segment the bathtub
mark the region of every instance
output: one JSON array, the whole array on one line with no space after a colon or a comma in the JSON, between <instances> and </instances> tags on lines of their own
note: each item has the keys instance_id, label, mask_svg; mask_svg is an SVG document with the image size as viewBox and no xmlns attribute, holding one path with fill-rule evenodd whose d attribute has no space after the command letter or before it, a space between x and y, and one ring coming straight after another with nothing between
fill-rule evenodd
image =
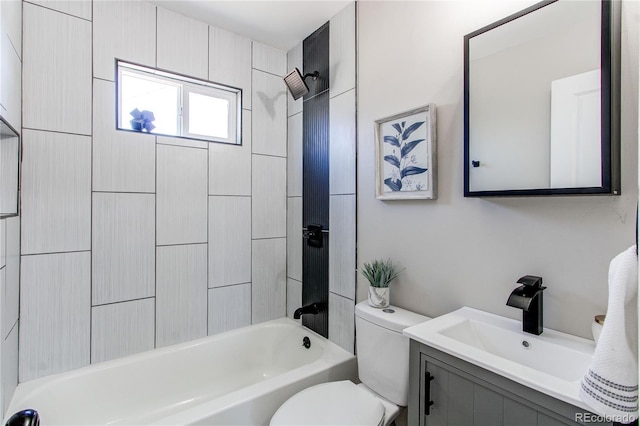
<instances>
[{"instance_id":1,"label":"bathtub","mask_svg":"<svg viewBox=\"0 0 640 426\"><path fill-rule=\"evenodd\" d=\"M168 347L158 349L26 382L19 385L9 406L3 424L13 413L31 407L39 412L42 425L133 425L146 424L179 425L266 425L279 406L292 395L309 386L328 381L356 378L357 370L355 357L336 345L288 318L283 318ZM311 345L308 349L303 346L304 336L309 337Z\"/></svg>"}]
</instances>

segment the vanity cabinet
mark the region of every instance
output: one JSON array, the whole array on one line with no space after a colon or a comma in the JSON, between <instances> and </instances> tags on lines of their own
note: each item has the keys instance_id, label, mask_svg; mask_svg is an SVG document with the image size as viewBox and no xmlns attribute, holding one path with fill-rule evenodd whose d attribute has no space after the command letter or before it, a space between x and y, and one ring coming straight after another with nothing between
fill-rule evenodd
<instances>
[{"instance_id":1,"label":"vanity cabinet","mask_svg":"<svg viewBox=\"0 0 640 426\"><path fill-rule=\"evenodd\" d=\"M599 422L596 415L515 382L504 377L415 341L411 339L410 356L410 385L408 415L410 425L423 426L533 426L599 425L614 425L614 423Z\"/></svg>"}]
</instances>

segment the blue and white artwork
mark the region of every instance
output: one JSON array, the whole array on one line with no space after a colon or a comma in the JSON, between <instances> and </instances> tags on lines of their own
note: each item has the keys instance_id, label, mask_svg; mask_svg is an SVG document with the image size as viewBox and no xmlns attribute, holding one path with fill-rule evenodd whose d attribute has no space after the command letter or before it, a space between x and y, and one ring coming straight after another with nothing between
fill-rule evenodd
<instances>
[{"instance_id":1,"label":"blue and white artwork","mask_svg":"<svg viewBox=\"0 0 640 426\"><path fill-rule=\"evenodd\" d=\"M435 133L432 120L436 117L428 111L433 105L429 105L426 109L415 110L405 116L401 115L378 121L378 155L379 161L378 180L378 198L389 199L424 198L433 198L433 160L432 155Z\"/></svg>"}]
</instances>

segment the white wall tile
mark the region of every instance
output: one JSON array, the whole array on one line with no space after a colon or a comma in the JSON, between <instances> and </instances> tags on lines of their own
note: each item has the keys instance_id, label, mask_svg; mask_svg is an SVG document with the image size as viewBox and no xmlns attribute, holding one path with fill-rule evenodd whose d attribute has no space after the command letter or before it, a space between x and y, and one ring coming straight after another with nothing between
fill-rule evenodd
<instances>
[{"instance_id":1,"label":"white wall tile","mask_svg":"<svg viewBox=\"0 0 640 426\"><path fill-rule=\"evenodd\" d=\"M6 250L5 252L6 246L6 219L0 219L0 268L4 267L6 264Z\"/></svg>"},{"instance_id":2,"label":"white wall tile","mask_svg":"<svg viewBox=\"0 0 640 426\"><path fill-rule=\"evenodd\" d=\"M92 93L91 80L91 45L92 27L91 22L24 2L23 62L23 126L28 128L57 131L80 134L91 134L91 97Z\"/></svg>"},{"instance_id":3,"label":"white wall tile","mask_svg":"<svg viewBox=\"0 0 640 426\"><path fill-rule=\"evenodd\" d=\"M157 247L156 322L156 346L161 347L207 336L207 244L202 244L161 247Z\"/></svg>"},{"instance_id":4,"label":"white wall tile","mask_svg":"<svg viewBox=\"0 0 640 426\"><path fill-rule=\"evenodd\" d=\"M30 3L34 3L47 8L88 20L91 20L92 16L92 4L91 0L29 0Z\"/></svg>"},{"instance_id":5,"label":"white wall tile","mask_svg":"<svg viewBox=\"0 0 640 426\"><path fill-rule=\"evenodd\" d=\"M244 110L242 121L242 145L235 145L220 143L211 143L208 145L209 151L209 195L251 195L251 111Z\"/></svg>"},{"instance_id":6,"label":"white wall tile","mask_svg":"<svg viewBox=\"0 0 640 426\"><path fill-rule=\"evenodd\" d=\"M329 49L330 91L330 96L333 97L356 87L356 21L355 2L352 2L330 20Z\"/></svg>"},{"instance_id":7,"label":"white wall tile","mask_svg":"<svg viewBox=\"0 0 640 426\"><path fill-rule=\"evenodd\" d=\"M159 7L157 11L157 64L159 68L166 69L190 76L204 79L208 79L208 28L207 24Z\"/></svg>"},{"instance_id":8,"label":"white wall tile","mask_svg":"<svg viewBox=\"0 0 640 426\"><path fill-rule=\"evenodd\" d=\"M181 147L165 145L157 145L157 245L196 243L207 242L207 210L208 196L207 192L208 176L208 151L203 149Z\"/></svg>"},{"instance_id":9,"label":"white wall tile","mask_svg":"<svg viewBox=\"0 0 640 426\"><path fill-rule=\"evenodd\" d=\"M329 287L330 291L355 300L356 240L356 195L331 195L329 213L330 228L329 251Z\"/></svg>"},{"instance_id":10,"label":"white wall tile","mask_svg":"<svg viewBox=\"0 0 640 426\"><path fill-rule=\"evenodd\" d=\"M252 135L252 148L255 153L285 157L287 153L287 121L287 97L286 85L281 77L260 71L254 69L252 84L253 95L252 106L253 110L252 121L253 128Z\"/></svg>"},{"instance_id":11,"label":"white wall tile","mask_svg":"<svg viewBox=\"0 0 640 426\"><path fill-rule=\"evenodd\" d=\"M302 237L302 205L303 201L302 197L288 197L287 226L287 277L302 281L302 246L303 242Z\"/></svg>"},{"instance_id":12,"label":"white wall tile","mask_svg":"<svg viewBox=\"0 0 640 426\"><path fill-rule=\"evenodd\" d=\"M23 131L23 153L21 195L22 211L22 254L45 253L90 250L91 230L91 137L29 130Z\"/></svg>"},{"instance_id":13,"label":"white wall tile","mask_svg":"<svg viewBox=\"0 0 640 426\"><path fill-rule=\"evenodd\" d=\"M156 7L148 2L134 1L97 0L93 2L94 8L93 33L93 47L94 51L93 66L94 77L115 81L115 58L140 64L154 67L156 63Z\"/></svg>"},{"instance_id":14,"label":"white wall tile","mask_svg":"<svg viewBox=\"0 0 640 426\"><path fill-rule=\"evenodd\" d=\"M354 353L355 335L354 301L335 294L330 292L329 295L329 340L337 344L352 354Z\"/></svg>"},{"instance_id":15,"label":"white wall tile","mask_svg":"<svg viewBox=\"0 0 640 426\"><path fill-rule=\"evenodd\" d=\"M0 32L0 56L1 60L0 67L0 104L1 108L0 112L5 120L16 129L20 130L22 123L22 62L12 43L6 34ZM0 9L4 10L3 5L0 5ZM12 1L7 3L14 3Z\"/></svg>"},{"instance_id":16,"label":"white wall tile","mask_svg":"<svg viewBox=\"0 0 640 426\"><path fill-rule=\"evenodd\" d=\"M13 217L5 220L6 224L6 270L4 292L2 299L2 330L1 339L6 338L19 317L20 268L20 217Z\"/></svg>"},{"instance_id":17,"label":"white wall tile","mask_svg":"<svg viewBox=\"0 0 640 426\"><path fill-rule=\"evenodd\" d=\"M259 42L253 41L253 47L252 64L253 68L283 77L286 72L286 53L281 50Z\"/></svg>"},{"instance_id":18,"label":"white wall tile","mask_svg":"<svg viewBox=\"0 0 640 426\"><path fill-rule=\"evenodd\" d=\"M155 192L155 137L150 135L131 132L120 131L115 129L115 83L94 78L93 83L94 97L93 120L93 191L131 192Z\"/></svg>"},{"instance_id":19,"label":"white wall tile","mask_svg":"<svg viewBox=\"0 0 640 426\"><path fill-rule=\"evenodd\" d=\"M20 58L22 54L22 0L5 0L0 3L0 15L2 33L6 33L14 49Z\"/></svg>"},{"instance_id":20,"label":"white wall tile","mask_svg":"<svg viewBox=\"0 0 640 426\"><path fill-rule=\"evenodd\" d=\"M154 348L155 334L155 301L153 297L126 302L116 303L93 307L91 313L92 326L91 347L91 363L93 364L150 350Z\"/></svg>"},{"instance_id":21,"label":"white wall tile","mask_svg":"<svg viewBox=\"0 0 640 426\"><path fill-rule=\"evenodd\" d=\"M93 193L93 212L92 271L93 281L92 304L97 305L154 296L155 286L155 196L150 194Z\"/></svg>"},{"instance_id":22,"label":"white wall tile","mask_svg":"<svg viewBox=\"0 0 640 426\"><path fill-rule=\"evenodd\" d=\"M330 194L354 194L356 182L356 103L355 88L336 97L330 99L330 130L329 153L329 178Z\"/></svg>"},{"instance_id":23,"label":"white wall tile","mask_svg":"<svg viewBox=\"0 0 640 426\"><path fill-rule=\"evenodd\" d=\"M17 323L12 329L10 334L6 339L2 341L2 346L1 365L2 370L1 374L2 398L2 413L6 413L8 407L12 398L18 383L18 357L19 349L18 344L19 331Z\"/></svg>"},{"instance_id":24,"label":"white wall tile","mask_svg":"<svg viewBox=\"0 0 640 426\"><path fill-rule=\"evenodd\" d=\"M252 51L251 40L227 31L214 27L209 27L209 80L219 83L241 88L243 92L242 108L246 109L251 109L251 71Z\"/></svg>"},{"instance_id":25,"label":"white wall tile","mask_svg":"<svg viewBox=\"0 0 640 426\"><path fill-rule=\"evenodd\" d=\"M207 149L210 143L208 141L193 139L175 137L171 137L157 136L157 143L161 145L171 145L181 147L189 147Z\"/></svg>"},{"instance_id":26,"label":"white wall tile","mask_svg":"<svg viewBox=\"0 0 640 426\"><path fill-rule=\"evenodd\" d=\"M302 282L291 278L287 278L287 299L286 303L287 309L287 316L292 319L294 314L295 310L302 306ZM301 319L297 320L297 321L301 322Z\"/></svg>"},{"instance_id":27,"label":"white wall tile","mask_svg":"<svg viewBox=\"0 0 640 426\"><path fill-rule=\"evenodd\" d=\"M288 52L287 53L287 66L285 75L291 71L295 68L299 69L302 74L303 70L303 57L302 42ZM288 107L288 111L287 115L290 116L302 112L303 104L303 99L294 100L290 93L287 93Z\"/></svg>"},{"instance_id":28,"label":"white wall tile","mask_svg":"<svg viewBox=\"0 0 640 426\"><path fill-rule=\"evenodd\" d=\"M208 294L208 334L210 335L245 326L251 325L251 283L209 289Z\"/></svg>"},{"instance_id":29,"label":"white wall tile","mask_svg":"<svg viewBox=\"0 0 640 426\"><path fill-rule=\"evenodd\" d=\"M286 158L257 155L253 155L252 170L252 238L286 237Z\"/></svg>"},{"instance_id":30,"label":"white wall tile","mask_svg":"<svg viewBox=\"0 0 640 426\"><path fill-rule=\"evenodd\" d=\"M254 324L286 316L286 238L276 238L274 239L253 240L252 249L253 256L252 263L252 323Z\"/></svg>"},{"instance_id":31,"label":"white wall tile","mask_svg":"<svg viewBox=\"0 0 640 426\"><path fill-rule=\"evenodd\" d=\"M302 196L303 186L303 114L300 113L288 118L288 135L287 174L287 186L288 196Z\"/></svg>"},{"instance_id":32,"label":"white wall tile","mask_svg":"<svg viewBox=\"0 0 640 426\"><path fill-rule=\"evenodd\" d=\"M20 339L20 381L27 381L43 376L86 366L90 361L90 328L91 254L87 252L24 256L21 260Z\"/></svg>"},{"instance_id":33,"label":"white wall tile","mask_svg":"<svg viewBox=\"0 0 640 426\"><path fill-rule=\"evenodd\" d=\"M251 197L237 197L211 196L209 200L209 250L208 287L226 286L232 284L247 283L251 281Z\"/></svg>"},{"instance_id":34,"label":"white wall tile","mask_svg":"<svg viewBox=\"0 0 640 426\"><path fill-rule=\"evenodd\" d=\"M6 274L7 276L7 270L6 266L4 267L0 267L0 306L4 307L6 296L5 296L7 284ZM4 331L5 327L8 327L5 323L5 311L1 312L2 328L2 336L0 337L0 341L5 339ZM0 401L1 399L1 391L0 393ZM1 360L1 353L0 358Z\"/></svg>"},{"instance_id":35,"label":"white wall tile","mask_svg":"<svg viewBox=\"0 0 640 426\"><path fill-rule=\"evenodd\" d=\"M8 137L1 139L0 148L0 214L15 214L18 212L19 196L19 173L20 163L19 159L21 147L20 139L17 137Z\"/></svg>"}]
</instances>

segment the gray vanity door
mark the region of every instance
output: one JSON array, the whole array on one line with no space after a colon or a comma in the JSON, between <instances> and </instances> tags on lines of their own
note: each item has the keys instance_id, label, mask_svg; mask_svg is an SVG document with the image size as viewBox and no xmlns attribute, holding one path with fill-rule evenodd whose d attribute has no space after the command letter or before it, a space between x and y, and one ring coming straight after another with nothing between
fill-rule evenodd
<instances>
[{"instance_id":1,"label":"gray vanity door","mask_svg":"<svg viewBox=\"0 0 640 426\"><path fill-rule=\"evenodd\" d=\"M573 425L577 424L569 421L564 422L543 414L528 406L509 397L491 384L481 382L464 372L455 370L429 357L422 354L421 359L419 411L420 409L420 426L550 426ZM429 407L427 401L433 402Z\"/></svg>"},{"instance_id":2,"label":"gray vanity door","mask_svg":"<svg viewBox=\"0 0 640 426\"><path fill-rule=\"evenodd\" d=\"M422 394L420 399L422 418L421 426L469 425L473 425L474 389L473 383L434 363L423 360L423 367L421 389ZM427 408L427 400L434 403ZM433 377L429 382L428 377Z\"/></svg>"}]
</instances>

